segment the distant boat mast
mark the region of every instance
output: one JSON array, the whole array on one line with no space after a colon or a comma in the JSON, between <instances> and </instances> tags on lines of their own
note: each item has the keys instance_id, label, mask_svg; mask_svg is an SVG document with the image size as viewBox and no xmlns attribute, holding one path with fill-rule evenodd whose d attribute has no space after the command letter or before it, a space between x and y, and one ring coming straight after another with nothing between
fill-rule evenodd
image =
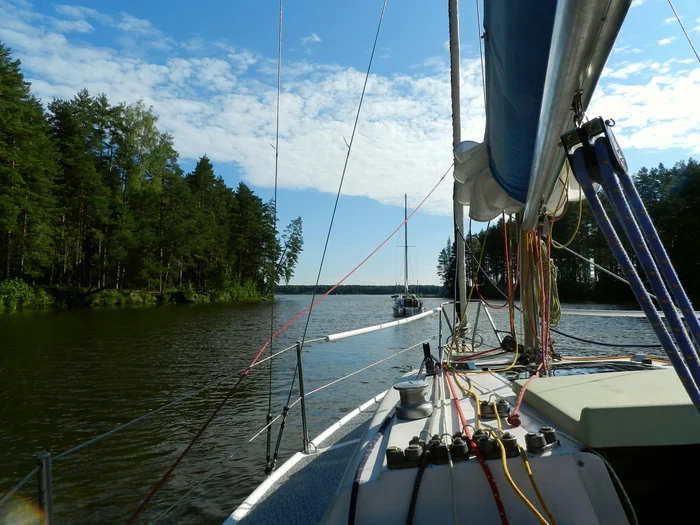
<instances>
[{"instance_id":1,"label":"distant boat mast","mask_svg":"<svg viewBox=\"0 0 700 525\"><path fill-rule=\"evenodd\" d=\"M405 192L405 219L404 223L405 235L405 272L404 289L406 294L408 294L409 290L408 284L409 280L408 273L408 244L407 221L408 218L407 213L407 195Z\"/></svg>"}]
</instances>

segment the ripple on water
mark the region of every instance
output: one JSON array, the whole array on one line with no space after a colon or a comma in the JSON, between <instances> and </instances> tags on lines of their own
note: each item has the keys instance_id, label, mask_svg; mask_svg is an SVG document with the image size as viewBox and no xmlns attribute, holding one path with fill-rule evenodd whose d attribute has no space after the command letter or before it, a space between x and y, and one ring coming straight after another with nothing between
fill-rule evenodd
<instances>
[{"instance_id":1,"label":"ripple on water","mask_svg":"<svg viewBox=\"0 0 700 525\"><path fill-rule=\"evenodd\" d=\"M3 400L0 406L0 493L4 493L34 467L32 453L49 449L54 455L162 405L213 380L230 380L248 363L270 334L270 304L233 306L171 307L133 310L70 311L59 314L7 316L0 318L1 341L0 378L3 384ZM227 393L224 384L54 464L55 515L59 523L124 522L185 447L207 417ZM224 459L233 456L173 511L169 521L187 524L220 523L263 479L266 433L246 447L245 443L264 424L268 406L269 364L255 368L143 514L153 520ZM436 315L398 328L328 344L314 344L304 350L304 372L307 391L405 348L437 332ZM308 398L309 427L312 438L343 415L386 388L420 361L421 347L390 360ZM381 296L331 296L315 307L307 337L316 337L391 320L391 299ZM563 316L559 329L580 337L631 344L656 342L645 318ZM273 362L273 413L278 414L286 402L296 358L293 350ZM291 412L280 451L280 462L295 452L302 443L298 404ZM309 296L282 296L274 305L277 328L309 304ZM565 354L607 355L631 352L623 349L597 348L555 335L558 351ZM273 343L276 352L302 338L304 317ZM486 347L498 342L482 316L479 326ZM35 484L32 480L17 496L27 503L35 500ZM501 330L509 326L506 310L490 311ZM428 309L439 305L441 299L426 299Z\"/></svg>"}]
</instances>

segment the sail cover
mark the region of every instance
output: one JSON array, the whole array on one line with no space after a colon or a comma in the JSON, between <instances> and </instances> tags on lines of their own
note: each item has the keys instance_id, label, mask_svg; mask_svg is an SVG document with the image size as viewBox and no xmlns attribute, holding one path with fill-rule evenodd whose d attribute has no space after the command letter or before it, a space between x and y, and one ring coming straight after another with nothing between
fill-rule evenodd
<instances>
[{"instance_id":1,"label":"sail cover","mask_svg":"<svg viewBox=\"0 0 700 525\"><path fill-rule=\"evenodd\" d=\"M484 24L486 111L486 130L483 144L467 141L459 145L456 152L455 179L462 184L456 195L458 201L465 205L470 205L470 217L478 221L489 221L503 211L514 213L522 209L526 200L545 82L557 0L539 0L535 2L515 2L503 0L487 0L484 4Z\"/></svg>"},{"instance_id":2,"label":"sail cover","mask_svg":"<svg viewBox=\"0 0 700 525\"><path fill-rule=\"evenodd\" d=\"M490 160L489 165L494 179L510 198L522 203L526 201L532 159L542 101L557 0L539 0L535 2L487 1L484 6L486 105L486 128L485 137Z\"/></svg>"},{"instance_id":3,"label":"sail cover","mask_svg":"<svg viewBox=\"0 0 700 525\"><path fill-rule=\"evenodd\" d=\"M579 199L580 191L564 159L563 150L558 147L559 135L573 126L571 106L576 92L582 92L582 106L585 110L629 7L630 0L542 0L532 1L484 0L485 89L486 128L483 142L464 141L455 150L456 201L470 206L469 216L476 221L490 221L502 212L513 213L525 209L525 222L531 225L544 200L549 214L562 209L567 196L570 201Z\"/></svg>"}]
</instances>

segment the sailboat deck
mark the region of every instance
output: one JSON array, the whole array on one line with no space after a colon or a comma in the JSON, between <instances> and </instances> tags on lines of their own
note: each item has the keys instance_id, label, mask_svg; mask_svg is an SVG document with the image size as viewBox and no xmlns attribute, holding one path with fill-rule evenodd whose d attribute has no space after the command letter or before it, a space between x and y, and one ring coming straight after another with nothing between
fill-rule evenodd
<instances>
[{"instance_id":1,"label":"sailboat deck","mask_svg":"<svg viewBox=\"0 0 700 525\"><path fill-rule=\"evenodd\" d=\"M502 420L503 430L511 433L525 449L525 434L547 426L556 427L559 443L538 454L528 453L529 463L544 499L558 523L625 524L628 520L604 460L588 449L575 430L564 424L556 412L543 406L545 402L558 407L568 406L571 419L597 403L613 410L619 395L605 403L606 391L627 389L631 380L650 392L644 399L657 399L655 414L660 415L675 397L666 384L667 366L615 359L586 363L565 359L558 363L560 376L535 379L530 384L519 414L522 426L512 427ZM287 523L347 523L353 482L368 443L376 437L379 428L399 401L399 392L391 388L357 415L346 420L317 453L296 455L284 465L226 521L226 525L280 521ZM414 467L388 469L385 450L393 445L405 450L413 436L453 434L461 430L461 422L445 375L427 377L430 384L426 396L434 405L433 416L407 421L394 417L368 457L361 473L356 510L356 523L405 523L418 468ZM479 462L473 458L454 463L453 471L447 464L427 464L415 510L414 523L451 522L451 492L467 495L455 498L456 512L471 522L501 523L488 482ZM480 400L504 399L513 407L523 381L512 382L503 375L486 371L487 363L496 364L498 360L479 360L468 381L462 380ZM500 458L486 459L511 523L537 523L537 519L510 487ZM530 502L543 514L520 456L506 461L511 477ZM498 430L498 420L478 418L474 399L461 390L457 390L459 404L470 426ZM697 441L697 430L688 428L691 443ZM413 370L403 380L425 377ZM637 429L626 435L648 434ZM598 390L588 401L590 388ZM643 415L640 425L651 420ZM625 434L621 432L616 439L623 441ZM618 431L611 420L613 434ZM665 419L651 419L660 423Z\"/></svg>"},{"instance_id":2,"label":"sailboat deck","mask_svg":"<svg viewBox=\"0 0 700 525\"><path fill-rule=\"evenodd\" d=\"M583 446L561 433L559 445L537 455L529 455L530 464L544 499L559 523L596 524L615 524L628 522L604 463L598 456L584 451ZM394 418L386 433L371 453L361 476L356 509L356 523L405 523L418 468L389 469L385 458L387 447L406 448L413 436L419 436L425 428L431 435L458 432L461 426L455 403L452 399L444 375L431 380L436 382L437 401L433 417L409 421ZM487 524L501 523L487 479L478 460L455 462L452 473L448 465L427 464L415 510L414 523L443 523L452 521L452 482L456 495L455 502L457 515L469 522ZM539 523L510 486L499 458L486 460L496 484L510 521L514 523ZM509 381L497 373L472 374L471 388L481 400L503 398L514 404L516 396ZM353 479L361 458L359 453L353 460L344 478L333 506L324 523L347 523ZM524 446L526 433L552 424L524 405L520 412L522 426L511 428L503 421L504 429L516 436L520 444ZM510 475L529 500L543 513L529 480L521 458L517 457L506 460ZM371 422L365 442L370 441L387 415L399 400L398 392L390 388ZM469 424L478 426L475 401L460 391L459 402ZM498 430L497 420L481 420L481 426Z\"/></svg>"}]
</instances>

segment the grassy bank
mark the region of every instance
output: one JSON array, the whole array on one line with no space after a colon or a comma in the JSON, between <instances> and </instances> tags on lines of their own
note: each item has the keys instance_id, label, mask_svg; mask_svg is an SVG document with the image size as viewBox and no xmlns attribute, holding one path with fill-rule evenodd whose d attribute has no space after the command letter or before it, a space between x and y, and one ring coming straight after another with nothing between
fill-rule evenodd
<instances>
[{"instance_id":1,"label":"grassy bank","mask_svg":"<svg viewBox=\"0 0 700 525\"><path fill-rule=\"evenodd\" d=\"M35 286L18 279L0 281L0 312L9 313L20 310L34 309L65 308L141 307L171 304L184 304L238 302L250 302L261 301L263 297L252 283L232 283L220 289L197 290L189 283L180 287L166 290L162 293L156 291L140 290L126 290L106 289L98 291L55 286L49 287Z\"/></svg>"}]
</instances>

